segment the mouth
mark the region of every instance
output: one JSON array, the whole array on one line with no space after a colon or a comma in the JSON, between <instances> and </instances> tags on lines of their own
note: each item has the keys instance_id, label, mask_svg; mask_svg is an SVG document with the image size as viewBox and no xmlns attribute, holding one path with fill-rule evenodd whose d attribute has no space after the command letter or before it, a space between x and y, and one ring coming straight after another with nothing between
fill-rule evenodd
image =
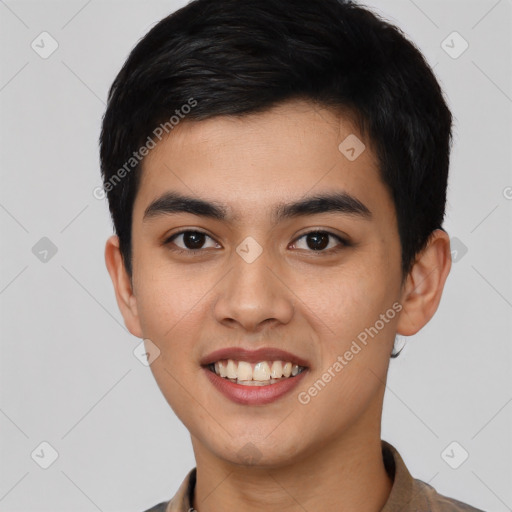
<instances>
[{"instance_id":1,"label":"mouth","mask_svg":"<svg viewBox=\"0 0 512 512\"><path fill-rule=\"evenodd\" d=\"M293 378L307 369L307 367L296 364L290 361L275 360L273 361L260 361L254 364L247 361L239 361L231 359L225 359L217 361L206 366L206 368L217 375L234 383L246 386L264 386L276 384L286 379Z\"/></svg>"},{"instance_id":2,"label":"mouth","mask_svg":"<svg viewBox=\"0 0 512 512\"><path fill-rule=\"evenodd\" d=\"M215 351L201 360L201 364L210 382L225 396L236 403L248 405L262 405L275 401L295 388L311 367L306 360L287 352L278 349L264 348L252 351L246 350L236 347Z\"/></svg>"}]
</instances>

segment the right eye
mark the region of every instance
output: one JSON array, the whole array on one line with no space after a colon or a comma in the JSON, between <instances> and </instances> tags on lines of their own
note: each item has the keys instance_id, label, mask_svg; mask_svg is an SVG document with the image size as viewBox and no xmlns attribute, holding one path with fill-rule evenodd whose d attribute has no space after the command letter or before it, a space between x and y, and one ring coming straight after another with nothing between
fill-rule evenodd
<instances>
[{"instance_id":1,"label":"right eye","mask_svg":"<svg viewBox=\"0 0 512 512\"><path fill-rule=\"evenodd\" d=\"M202 231L194 230L184 230L172 235L164 241L164 245L168 246L170 250L181 254L188 253L192 255L200 252L204 247L206 239L210 239L213 243L213 248L219 245L208 235ZM173 248L172 245L177 246L177 248ZM179 240L179 244L175 242Z\"/></svg>"}]
</instances>

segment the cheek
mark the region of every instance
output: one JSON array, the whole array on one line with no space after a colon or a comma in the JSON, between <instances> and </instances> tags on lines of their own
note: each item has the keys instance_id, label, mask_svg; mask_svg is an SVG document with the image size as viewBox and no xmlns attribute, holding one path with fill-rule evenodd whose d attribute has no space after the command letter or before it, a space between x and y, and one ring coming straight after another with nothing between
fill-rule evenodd
<instances>
[{"instance_id":1,"label":"cheek","mask_svg":"<svg viewBox=\"0 0 512 512\"><path fill-rule=\"evenodd\" d=\"M144 336L148 338L157 340L166 345L180 342L176 340L179 331L183 330L183 326L192 323L204 306L208 291L216 284L212 273L204 272L199 273L195 270L181 266L155 262L149 263L140 266L142 270L137 276L137 284L136 288L137 308Z\"/></svg>"},{"instance_id":2,"label":"cheek","mask_svg":"<svg viewBox=\"0 0 512 512\"><path fill-rule=\"evenodd\" d=\"M211 286L193 286L193 282L186 273L163 267L159 269L153 267L151 275L140 276L143 283L137 290L137 306L144 337L150 339L160 350L158 357L153 361L150 367L156 382L168 403L175 413L188 426L188 417L201 416L202 412L200 407L194 408L193 390L188 391L196 380L199 367L192 356L195 340L200 339L201 327L204 323L205 307L204 295Z\"/></svg>"},{"instance_id":3,"label":"cheek","mask_svg":"<svg viewBox=\"0 0 512 512\"><path fill-rule=\"evenodd\" d=\"M196 378L199 367L194 357L197 340L201 339L202 327L208 314L208 293L214 287L216 280L212 272L200 272L164 262L152 261L145 262L141 259L136 284L137 308L144 338L150 339L160 350L159 356L151 365L151 369L159 385L170 403L179 405L184 393L179 384Z\"/></svg>"},{"instance_id":4,"label":"cheek","mask_svg":"<svg viewBox=\"0 0 512 512\"><path fill-rule=\"evenodd\" d=\"M347 269L342 266L330 269L330 273L323 276L316 274L309 279L302 276L292 288L301 299L299 303L303 305L303 313L313 323L315 331L324 333L327 338L334 343L335 350L341 350L346 343L355 338L361 331L372 326L392 305L397 295L397 285L389 270L377 262L368 265ZM389 323L386 323L385 333L391 331Z\"/></svg>"},{"instance_id":5,"label":"cheek","mask_svg":"<svg viewBox=\"0 0 512 512\"><path fill-rule=\"evenodd\" d=\"M336 438L342 430L348 432L352 429L358 430L367 428L373 421L377 419L374 415L378 416L380 396L384 389L383 378L380 371L377 375L370 371L368 365L360 359L353 359L338 373L332 372L335 376L331 376L329 382L322 384L323 380L321 376L314 381L309 388L305 389L301 397L304 403L306 396L309 403L298 406L303 408L301 415L300 422L304 432L317 432L321 430L323 443L330 438Z\"/></svg>"}]
</instances>

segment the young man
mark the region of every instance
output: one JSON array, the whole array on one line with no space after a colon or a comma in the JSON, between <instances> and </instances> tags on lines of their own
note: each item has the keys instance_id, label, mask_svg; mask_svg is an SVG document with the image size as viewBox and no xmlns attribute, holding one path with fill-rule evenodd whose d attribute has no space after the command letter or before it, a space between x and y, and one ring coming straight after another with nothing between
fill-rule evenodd
<instances>
[{"instance_id":1,"label":"young man","mask_svg":"<svg viewBox=\"0 0 512 512\"><path fill-rule=\"evenodd\" d=\"M152 512L288 511L474 511L478 509L440 495L428 484L413 479L396 449L380 438L382 407L389 361L396 335L412 336L431 319L438 306L451 263L449 237L443 229L452 119L435 77L418 50L397 29L354 3L334 0L195 0L157 24L135 47L112 85L101 136L102 172L116 234L107 241L105 256L120 309L130 333L144 340L151 369L166 400L190 432L196 462L173 499L154 506Z\"/></svg>"}]
</instances>

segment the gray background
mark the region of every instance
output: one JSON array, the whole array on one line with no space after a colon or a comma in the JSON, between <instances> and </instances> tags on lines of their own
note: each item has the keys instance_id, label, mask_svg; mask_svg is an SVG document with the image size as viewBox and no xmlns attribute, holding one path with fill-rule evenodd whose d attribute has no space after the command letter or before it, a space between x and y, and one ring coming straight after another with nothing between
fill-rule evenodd
<instances>
[{"instance_id":1,"label":"gray background","mask_svg":"<svg viewBox=\"0 0 512 512\"><path fill-rule=\"evenodd\" d=\"M188 433L174 415L156 385L150 371L132 354L139 341L125 330L103 259L104 242L112 231L106 203L93 197L93 189L100 184L97 141L108 88L131 48L160 19L186 2L170 1L0 1L0 161L2 185L0 192L1 263L0 280L1 327L0 418L1 439L0 511L141 511L172 496L194 462ZM397 447L413 475L433 485L438 491L490 511L512 511L512 407L511 362L512 293L511 54L511 0L472 1L385 0L367 3L396 24L421 48L441 82L456 119L446 223L457 253L437 315L419 334L407 340L403 354L391 362L381 436ZM45 30L58 42L58 49L45 60L30 47ZM39 466L52 461L46 441L58 452L58 458L46 470ZM455 59L465 43L451 32L457 31L470 46ZM464 449L470 455L457 469L453 469L462 459ZM53 255L48 242L46 236L58 251ZM454 451L444 449L456 440Z\"/></svg>"}]
</instances>

